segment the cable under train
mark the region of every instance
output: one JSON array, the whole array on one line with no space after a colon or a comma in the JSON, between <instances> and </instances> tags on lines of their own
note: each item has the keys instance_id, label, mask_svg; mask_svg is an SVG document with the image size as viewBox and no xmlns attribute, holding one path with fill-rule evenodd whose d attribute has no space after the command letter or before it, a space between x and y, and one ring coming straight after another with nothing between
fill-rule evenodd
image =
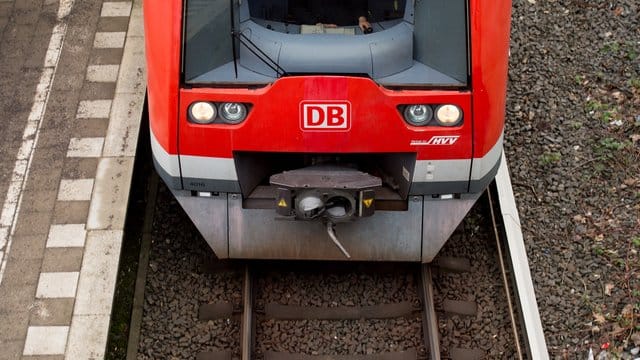
<instances>
[{"instance_id":1,"label":"cable under train","mask_svg":"<svg viewBox=\"0 0 640 360\"><path fill-rule=\"evenodd\" d=\"M144 15L151 145L155 169L219 258L268 259L410 261L430 263L496 174L503 147L511 5L510 0L166 0L144 2Z\"/></svg>"}]
</instances>

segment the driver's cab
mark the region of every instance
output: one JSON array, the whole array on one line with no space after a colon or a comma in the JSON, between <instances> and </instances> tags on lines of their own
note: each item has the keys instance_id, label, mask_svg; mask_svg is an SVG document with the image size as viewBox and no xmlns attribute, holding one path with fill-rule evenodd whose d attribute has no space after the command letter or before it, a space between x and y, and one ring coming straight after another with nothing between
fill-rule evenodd
<instances>
[{"instance_id":1,"label":"driver's cab","mask_svg":"<svg viewBox=\"0 0 640 360\"><path fill-rule=\"evenodd\" d=\"M183 72L185 83L197 85L214 84L267 84L285 75L324 74L336 74L369 77L381 85L400 87L409 86L451 88L465 88L468 84L469 72L468 39L468 8L466 0L197 0L185 0L186 11ZM363 16L368 22L372 31L363 31L358 20Z\"/></svg>"}]
</instances>

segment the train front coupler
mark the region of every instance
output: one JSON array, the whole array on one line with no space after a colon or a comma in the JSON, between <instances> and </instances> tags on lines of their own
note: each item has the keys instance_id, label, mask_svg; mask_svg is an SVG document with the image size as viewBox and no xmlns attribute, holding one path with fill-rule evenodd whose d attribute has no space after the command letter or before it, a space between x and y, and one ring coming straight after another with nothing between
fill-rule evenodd
<instances>
[{"instance_id":1,"label":"train front coupler","mask_svg":"<svg viewBox=\"0 0 640 360\"><path fill-rule=\"evenodd\" d=\"M313 166L284 172L270 176L270 183L278 187L275 205L276 212L279 218L295 220L320 221L324 223L329 238L347 259L352 257L338 239L334 229L336 223L355 221L361 217L371 217L375 211L375 193L374 189L382 185L381 179L366 173L346 167L328 166Z\"/></svg>"}]
</instances>

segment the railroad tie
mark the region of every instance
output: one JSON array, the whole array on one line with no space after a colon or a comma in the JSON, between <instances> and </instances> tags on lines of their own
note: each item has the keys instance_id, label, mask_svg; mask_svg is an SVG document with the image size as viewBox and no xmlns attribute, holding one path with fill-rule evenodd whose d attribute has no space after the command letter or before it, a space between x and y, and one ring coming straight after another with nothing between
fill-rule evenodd
<instances>
[{"instance_id":1,"label":"railroad tie","mask_svg":"<svg viewBox=\"0 0 640 360\"><path fill-rule=\"evenodd\" d=\"M475 316L477 312L477 305L475 302L471 301L447 300L443 300L443 305L444 311L449 314L454 314L466 316Z\"/></svg>"}]
</instances>

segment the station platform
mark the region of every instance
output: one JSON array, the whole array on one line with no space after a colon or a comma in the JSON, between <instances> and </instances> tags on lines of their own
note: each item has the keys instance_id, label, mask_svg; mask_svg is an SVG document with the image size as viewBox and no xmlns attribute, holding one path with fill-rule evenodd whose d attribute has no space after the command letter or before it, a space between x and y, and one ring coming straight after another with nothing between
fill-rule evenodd
<instances>
[{"instance_id":1,"label":"station platform","mask_svg":"<svg viewBox=\"0 0 640 360\"><path fill-rule=\"evenodd\" d=\"M0 359L103 359L105 353L125 219L146 85L141 1L63 0L0 0L0 149L0 202L2 209L0 220Z\"/></svg>"}]
</instances>

